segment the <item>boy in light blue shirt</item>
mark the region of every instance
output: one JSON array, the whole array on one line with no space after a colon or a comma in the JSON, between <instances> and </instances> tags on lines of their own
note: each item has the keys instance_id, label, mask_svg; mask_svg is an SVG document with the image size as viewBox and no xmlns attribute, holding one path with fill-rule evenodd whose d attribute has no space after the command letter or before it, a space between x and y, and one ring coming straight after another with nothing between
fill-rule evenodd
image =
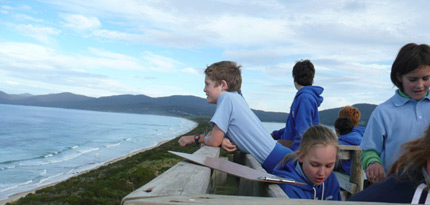
<instances>
[{"instance_id":1,"label":"boy in light blue shirt","mask_svg":"<svg viewBox=\"0 0 430 205\"><path fill-rule=\"evenodd\" d=\"M272 173L273 169L284 156L288 153L288 149L275 141L265 129L262 123L259 119L252 111L241 94L241 84L242 80L240 67L235 62L227 61L221 61L208 66L205 71L205 85L204 92L206 93L208 103L218 104L211 120L212 130L206 135L184 136L180 138L178 142L181 146L185 146L195 143L202 143L212 146L220 146L225 150L231 152L237 149L250 154L254 156L267 172Z\"/></svg>"}]
</instances>

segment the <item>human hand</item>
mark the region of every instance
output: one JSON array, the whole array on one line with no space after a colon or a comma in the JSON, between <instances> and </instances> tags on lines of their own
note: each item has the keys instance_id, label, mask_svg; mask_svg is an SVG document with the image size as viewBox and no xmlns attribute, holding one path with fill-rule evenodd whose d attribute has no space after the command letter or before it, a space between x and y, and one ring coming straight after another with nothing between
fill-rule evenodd
<instances>
[{"instance_id":1,"label":"human hand","mask_svg":"<svg viewBox=\"0 0 430 205\"><path fill-rule=\"evenodd\" d=\"M178 141L179 145L183 147L185 147L190 144L194 143L194 136L192 135L188 136L182 136Z\"/></svg>"},{"instance_id":2,"label":"human hand","mask_svg":"<svg viewBox=\"0 0 430 205\"><path fill-rule=\"evenodd\" d=\"M382 165L381 164L376 162L377 163L371 163L366 170L366 176L368 181L372 183L376 183L386 178L386 174Z\"/></svg>"},{"instance_id":3,"label":"human hand","mask_svg":"<svg viewBox=\"0 0 430 205\"><path fill-rule=\"evenodd\" d=\"M237 150L237 149L236 145L232 144L230 140L228 138L224 138L222 141L221 147L226 151L229 152L233 152Z\"/></svg>"}]
</instances>

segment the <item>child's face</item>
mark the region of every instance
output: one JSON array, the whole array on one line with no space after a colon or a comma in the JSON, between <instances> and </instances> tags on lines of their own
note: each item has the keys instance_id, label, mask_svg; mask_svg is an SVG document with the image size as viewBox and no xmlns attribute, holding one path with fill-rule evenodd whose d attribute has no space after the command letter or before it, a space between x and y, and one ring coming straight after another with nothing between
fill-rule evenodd
<instances>
[{"instance_id":1,"label":"child's face","mask_svg":"<svg viewBox=\"0 0 430 205\"><path fill-rule=\"evenodd\" d=\"M424 97L430 86L430 66L426 65L426 66L421 67L401 76L397 76L398 80L403 84L403 92L410 97L416 100L420 100Z\"/></svg>"},{"instance_id":2,"label":"child's face","mask_svg":"<svg viewBox=\"0 0 430 205\"><path fill-rule=\"evenodd\" d=\"M321 185L330 175L334 168L337 154L337 150L335 146L331 145L325 146L315 146L309 153L299 160L302 164L302 168L304 173L309 180L315 185Z\"/></svg>"},{"instance_id":3,"label":"child's face","mask_svg":"<svg viewBox=\"0 0 430 205\"><path fill-rule=\"evenodd\" d=\"M219 97L222 93L223 91L222 84L216 85L215 81L213 81L206 76L205 79L205 84L204 91L206 94L208 103L215 104L216 104Z\"/></svg>"}]
</instances>

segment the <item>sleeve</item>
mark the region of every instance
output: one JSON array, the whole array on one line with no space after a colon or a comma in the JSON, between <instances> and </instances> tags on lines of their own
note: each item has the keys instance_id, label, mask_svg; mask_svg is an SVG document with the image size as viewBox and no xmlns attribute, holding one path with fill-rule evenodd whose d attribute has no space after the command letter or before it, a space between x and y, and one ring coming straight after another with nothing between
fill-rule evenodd
<instances>
[{"instance_id":1,"label":"sleeve","mask_svg":"<svg viewBox=\"0 0 430 205\"><path fill-rule=\"evenodd\" d=\"M368 123L361 142L360 146L364 152L367 150L372 150L376 152L379 157L383 151L384 147L384 139L386 136L386 129L384 125L382 115L380 109L377 107L372 113Z\"/></svg>"},{"instance_id":2,"label":"sleeve","mask_svg":"<svg viewBox=\"0 0 430 205\"><path fill-rule=\"evenodd\" d=\"M227 94L225 94L220 96L217 102L217 106L214 114L211 120L211 125L216 124L225 134L228 131L231 118L232 106L232 101Z\"/></svg>"},{"instance_id":3,"label":"sleeve","mask_svg":"<svg viewBox=\"0 0 430 205\"><path fill-rule=\"evenodd\" d=\"M273 131L272 134L273 138L276 140L280 139L282 135L283 135L285 131L285 127L283 128L282 129Z\"/></svg>"},{"instance_id":4,"label":"sleeve","mask_svg":"<svg viewBox=\"0 0 430 205\"><path fill-rule=\"evenodd\" d=\"M364 150L361 154L361 160L363 167L364 170L366 170L370 163L375 162L375 161L381 164L382 166L382 161L380 157L376 151L374 150Z\"/></svg>"}]
</instances>

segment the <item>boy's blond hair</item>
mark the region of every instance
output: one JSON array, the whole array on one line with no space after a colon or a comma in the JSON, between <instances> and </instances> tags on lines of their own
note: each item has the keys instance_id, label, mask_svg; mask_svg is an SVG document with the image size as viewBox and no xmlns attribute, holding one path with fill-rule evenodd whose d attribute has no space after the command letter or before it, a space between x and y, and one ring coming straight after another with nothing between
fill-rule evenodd
<instances>
[{"instance_id":1,"label":"boy's blond hair","mask_svg":"<svg viewBox=\"0 0 430 205\"><path fill-rule=\"evenodd\" d=\"M241 84L242 82L241 71L240 68L242 67L235 62L229 61L222 61L214 63L206 68L204 72L207 77L211 80L215 82L217 86L221 83L222 80L226 80L228 87L227 91L232 92L232 91L236 91L241 94Z\"/></svg>"}]
</instances>

